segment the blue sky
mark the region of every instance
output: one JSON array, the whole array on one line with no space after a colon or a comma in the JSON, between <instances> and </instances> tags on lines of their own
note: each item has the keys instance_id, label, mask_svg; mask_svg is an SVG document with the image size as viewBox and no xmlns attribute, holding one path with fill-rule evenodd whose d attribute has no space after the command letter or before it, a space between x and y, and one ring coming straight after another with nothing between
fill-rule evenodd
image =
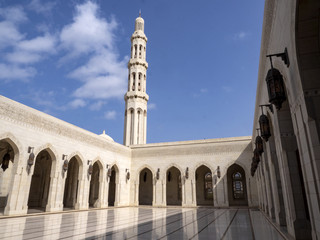
<instances>
[{"instance_id":1,"label":"blue sky","mask_svg":"<svg viewBox=\"0 0 320 240\"><path fill-rule=\"evenodd\" d=\"M145 32L148 38L147 49L147 60L149 67L147 74L147 92L150 97L148 105L148 117L147 142L163 142L251 135L259 59L264 1L260 0L203 0L197 1L183 0L139 0L55 1L33 0L28 1L8 0L0 0L0 94L68 122L98 134L105 130L116 142L123 143L124 111L124 96L127 86L127 64L130 52L130 37L134 30L134 22L141 8L145 24Z\"/></svg>"}]
</instances>

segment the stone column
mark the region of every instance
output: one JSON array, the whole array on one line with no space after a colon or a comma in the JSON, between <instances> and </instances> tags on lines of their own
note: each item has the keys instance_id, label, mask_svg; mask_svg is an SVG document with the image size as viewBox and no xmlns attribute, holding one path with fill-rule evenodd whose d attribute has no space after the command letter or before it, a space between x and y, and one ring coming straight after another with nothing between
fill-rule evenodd
<instances>
[{"instance_id":1,"label":"stone column","mask_svg":"<svg viewBox=\"0 0 320 240\"><path fill-rule=\"evenodd\" d=\"M15 159L17 166L14 165L12 180L10 189L9 190L7 202L6 206L4 210L4 215L8 215L25 214L27 213L28 208L27 204L31 181L31 177L27 174L26 168L22 165L26 164L25 158L27 160L27 156L20 154L19 159Z\"/></svg>"}]
</instances>

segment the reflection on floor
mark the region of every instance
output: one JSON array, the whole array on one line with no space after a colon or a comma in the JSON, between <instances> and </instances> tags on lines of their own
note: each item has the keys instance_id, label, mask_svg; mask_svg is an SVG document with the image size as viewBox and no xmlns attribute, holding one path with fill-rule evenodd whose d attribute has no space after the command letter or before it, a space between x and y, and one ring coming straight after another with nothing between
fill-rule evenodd
<instances>
[{"instance_id":1,"label":"reflection on floor","mask_svg":"<svg viewBox=\"0 0 320 240\"><path fill-rule=\"evenodd\" d=\"M127 208L113 208L98 210L83 211L20 217L0 218L0 239L112 239L208 239L275 239L285 239L269 222L260 211L256 210L242 209L187 208L167 208L129 207Z\"/></svg>"}]
</instances>

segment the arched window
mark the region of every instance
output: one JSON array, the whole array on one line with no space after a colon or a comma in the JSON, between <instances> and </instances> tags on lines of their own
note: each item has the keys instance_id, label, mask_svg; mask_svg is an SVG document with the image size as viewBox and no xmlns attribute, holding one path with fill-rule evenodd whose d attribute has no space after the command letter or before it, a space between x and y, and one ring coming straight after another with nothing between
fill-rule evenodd
<instances>
[{"instance_id":1,"label":"arched window","mask_svg":"<svg viewBox=\"0 0 320 240\"><path fill-rule=\"evenodd\" d=\"M139 58L141 58L142 54L142 45L139 45Z\"/></svg>"},{"instance_id":2,"label":"arched window","mask_svg":"<svg viewBox=\"0 0 320 240\"><path fill-rule=\"evenodd\" d=\"M146 182L147 178L147 172L145 172L143 177L143 181Z\"/></svg>"},{"instance_id":3,"label":"arched window","mask_svg":"<svg viewBox=\"0 0 320 240\"><path fill-rule=\"evenodd\" d=\"M232 175L233 185L233 195L234 199L243 199L244 197L243 181L242 176L240 172L236 172Z\"/></svg>"},{"instance_id":4,"label":"arched window","mask_svg":"<svg viewBox=\"0 0 320 240\"><path fill-rule=\"evenodd\" d=\"M209 173L205 174L205 199L209 200L212 199L213 199L213 194L212 179L212 175L209 171Z\"/></svg>"},{"instance_id":5,"label":"arched window","mask_svg":"<svg viewBox=\"0 0 320 240\"><path fill-rule=\"evenodd\" d=\"M137 45L134 45L134 58L137 58Z\"/></svg>"},{"instance_id":6,"label":"arched window","mask_svg":"<svg viewBox=\"0 0 320 240\"><path fill-rule=\"evenodd\" d=\"M136 73L134 72L133 74L133 78L132 91L136 90L135 89L135 85Z\"/></svg>"}]
</instances>

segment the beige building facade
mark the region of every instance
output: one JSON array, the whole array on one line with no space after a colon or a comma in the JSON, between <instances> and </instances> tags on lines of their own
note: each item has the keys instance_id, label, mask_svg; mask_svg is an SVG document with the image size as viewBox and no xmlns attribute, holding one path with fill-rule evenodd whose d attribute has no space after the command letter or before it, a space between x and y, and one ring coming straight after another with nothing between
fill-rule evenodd
<instances>
[{"instance_id":1,"label":"beige building facade","mask_svg":"<svg viewBox=\"0 0 320 240\"><path fill-rule=\"evenodd\" d=\"M148 65L146 59L146 50L147 38L144 32L144 21L140 16L136 19L134 32L131 38L131 58L128 64L128 90L125 97L124 145L117 143L103 132L100 136L4 97L0 95L0 215L19 215L26 214L32 210L54 212L73 209L78 210L110 207L148 205L156 207L178 206L187 207L207 206L218 207L258 207L277 225L286 229L289 235L297 239L320 239L320 143L320 100L319 96L320 56L320 2L316 0L288 0L282 1L266 0L263 27L253 131L252 137L240 137L146 144L147 103L149 98L146 92L147 83L146 78Z\"/></svg>"},{"instance_id":2,"label":"beige building facade","mask_svg":"<svg viewBox=\"0 0 320 240\"><path fill-rule=\"evenodd\" d=\"M259 200L259 207L263 211L280 226L286 228L289 234L297 239L320 239L320 214L319 210L320 172L320 127L319 123L320 111L320 20L320 2L316 0L290 0L282 1L266 0L265 6L257 90L252 143L253 148L258 148L255 140L258 134L256 129L260 128L259 134L264 135L266 131L260 123L262 114L267 117L270 130L270 137L263 140L263 153L257 155L253 160L254 175L257 179ZM262 106L273 102L273 112L266 106ZM270 59L269 54L277 54Z\"/></svg>"}]
</instances>

